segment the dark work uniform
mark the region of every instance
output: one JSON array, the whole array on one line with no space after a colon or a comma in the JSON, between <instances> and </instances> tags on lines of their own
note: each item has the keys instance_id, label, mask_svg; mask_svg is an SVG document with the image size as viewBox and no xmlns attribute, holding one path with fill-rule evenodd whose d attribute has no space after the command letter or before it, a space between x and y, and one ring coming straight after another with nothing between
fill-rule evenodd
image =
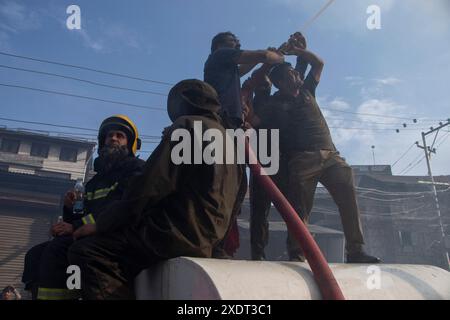
<instances>
[{"instance_id":1,"label":"dark work uniform","mask_svg":"<svg viewBox=\"0 0 450 320\"><path fill-rule=\"evenodd\" d=\"M32 298L34 301L37 297L37 293L39 274L39 267L41 262L41 258L44 251L47 246L51 241L47 241L45 242L34 246L29 250L27 252L24 259L24 269L22 277L22 281L25 285L24 289L31 291Z\"/></svg>"},{"instance_id":2,"label":"dark work uniform","mask_svg":"<svg viewBox=\"0 0 450 320\"><path fill-rule=\"evenodd\" d=\"M250 235L251 253L252 259L258 260L265 259L264 248L267 246L269 237L269 227L267 218L270 212L271 202L266 192L256 181L257 181L253 174L251 172L250 177L249 197L250 195ZM256 88L253 103L254 112L259 116L263 116L270 95L271 87L264 87ZM280 154L278 173L270 177L284 195L286 194L287 184L287 165L282 162L285 160L282 154ZM270 153L271 140L270 139L271 135L268 131L268 152ZM271 130L268 125L262 125L255 129L266 129Z\"/></svg>"},{"instance_id":3,"label":"dark work uniform","mask_svg":"<svg viewBox=\"0 0 450 320\"><path fill-rule=\"evenodd\" d=\"M22 281L25 285L24 289L31 291L32 298L33 300L37 299L38 288L39 270L42 256L46 247L52 241L47 241L31 248L26 254L24 260L24 269L22 277ZM73 220L77 218L73 215L71 210L63 209L63 221L67 223L73 223Z\"/></svg>"},{"instance_id":4,"label":"dark work uniform","mask_svg":"<svg viewBox=\"0 0 450 320\"><path fill-rule=\"evenodd\" d=\"M174 129L183 128L192 132L194 121L202 121L203 131L214 128L226 133L220 119L216 114L207 112L203 115L187 116L179 117L170 128L159 145L147 161L142 175L134 179L123 198L107 211L103 212L97 220L97 234L75 242L69 250L69 259L72 264L80 265L82 277L81 282L83 299L134 299L133 280L138 273L156 262L180 256L186 256L210 258L215 246L225 237L231 218L240 207L246 192L245 166L233 164L174 164L171 158L171 150L178 142L171 141L170 136Z\"/></svg>"},{"instance_id":5,"label":"dark work uniform","mask_svg":"<svg viewBox=\"0 0 450 320\"><path fill-rule=\"evenodd\" d=\"M286 186L285 193L289 201L306 224L313 206L314 195L318 182L322 183L330 193L337 205L340 213L346 240L346 250L350 253L362 251L363 237L351 168L339 154L334 146L328 126L316 101L315 94L317 84L311 72L306 78L299 95L295 97L282 94L278 92L271 96L260 110L258 114L262 121L261 128L280 128L280 153L281 157L280 166L286 166L283 182ZM267 241L267 218L269 202L265 199L265 203L256 201L252 206L252 251L254 256L261 256ZM287 240L289 258L303 260L301 250L290 233ZM257 193L262 191L255 186Z\"/></svg>"},{"instance_id":6,"label":"dark work uniform","mask_svg":"<svg viewBox=\"0 0 450 320\"><path fill-rule=\"evenodd\" d=\"M209 55L204 67L204 81L209 84L217 91L222 108L221 113L222 117L228 121L233 128L241 127L242 121L243 108L241 100L241 88L238 64L236 63L243 50L228 48L220 48Z\"/></svg>"},{"instance_id":7,"label":"dark work uniform","mask_svg":"<svg viewBox=\"0 0 450 320\"><path fill-rule=\"evenodd\" d=\"M75 230L85 224L94 224L99 214L109 206L113 201L121 198L128 183L131 177L141 174L144 161L133 156L128 156L106 172L99 157L94 163L94 168L97 173L85 186L84 215L80 218L76 219L71 222ZM57 236L45 246L40 260L39 277L39 286L38 299L53 300L59 300L74 299L79 297L79 291L68 289L66 283L68 275L66 271L69 264L67 257L68 248L74 243L72 235L67 236ZM72 211L64 208L65 215Z\"/></svg>"}]
</instances>

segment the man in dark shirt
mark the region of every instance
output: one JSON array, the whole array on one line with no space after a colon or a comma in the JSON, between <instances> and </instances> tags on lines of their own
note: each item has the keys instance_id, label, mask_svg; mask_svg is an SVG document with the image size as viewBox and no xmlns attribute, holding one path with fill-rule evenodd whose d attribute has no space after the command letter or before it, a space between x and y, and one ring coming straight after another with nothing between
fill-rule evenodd
<instances>
[{"instance_id":1,"label":"man in dark shirt","mask_svg":"<svg viewBox=\"0 0 450 320\"><path fill-rule=\"evenodd\" d=\"M315 92L320 79L324 63L320 58L306 49L306 42L303 36L298 33L291 37L288 46L285 50L286 54L297 56L297 65L295 70L288 62L276 66L272 69L269 75L271 81L280 90L267 99L266 103L255 108L257 115L257 122L260 128L280 129L280 151L281 157L280 166L286 166L287 174L284 179L287 186L286 191L289 201L305 223L307 223L313 205L314 195L318 182L322 183L330 193L337 205L340 213L346 240L347 263L376 263L381 261L377 258L367 255L363 250L364 243L352 172L351 168L339 154L335 147L327 124L316 101ZM290 260L305 261L300 247L289 233L287 243ZM265 240L263 232L261 239L252 239L252 245L254 252L253 259L263 258ZM253 218L253 228L262 228L257 225L263 223L267 218L267 211L262 213L263 217ZM303 74L306 69L308 63L312 67L304 81ZM252 236L258 238L258 234L253 231ZM252 212L255 217L261 213Z\"/></svg>"},{"instance_id":2,"label":"man in dark shirt","mask_svg":"<svg viewBox=\"0 0 450 320\"><path fill-rule=\"evenodd\" d=\"M242 116L243 112L243 108L241 100L241 89L240 78L251 70L259 63L277 64L284 61L283 55L277 52L269 50L241 50L238 38L232 32L223 32L218 34L213 38L211 46L211 53L205 63L204 70L204 81L211 85L217 91L222 108L221 114L228 122L230 127L237 128L241 126L243 122Z\"/></svg>"}]
</instances>

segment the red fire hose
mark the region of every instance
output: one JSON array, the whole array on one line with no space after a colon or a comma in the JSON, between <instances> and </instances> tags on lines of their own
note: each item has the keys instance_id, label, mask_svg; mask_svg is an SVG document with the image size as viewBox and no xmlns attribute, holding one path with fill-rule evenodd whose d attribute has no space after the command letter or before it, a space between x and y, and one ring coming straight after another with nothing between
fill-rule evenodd
<instances>
[{"instance_id":1,"label":"red fire hose","mask_svg":"<svg viewBox=\"0 0 450 320\"><path fill-rule=\"evenodd\" d=\"M296 212L269 176L260 174L263 169L257 160L252 150L249 146L247 138L246 140L245 150L251 172L257 179L260 184L264 189L275 206L285 221L289 230L295 237L299 244L312 271L317 284L324 300L346 300L326 260L312 236Z\"/></svg>"}]
</instances>

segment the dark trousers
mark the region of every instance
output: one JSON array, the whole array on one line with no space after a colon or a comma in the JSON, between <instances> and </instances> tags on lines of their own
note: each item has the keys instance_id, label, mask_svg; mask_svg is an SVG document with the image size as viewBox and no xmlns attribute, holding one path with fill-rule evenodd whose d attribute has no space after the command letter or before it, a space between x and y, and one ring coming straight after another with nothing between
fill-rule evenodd
<instances>
[{"instance_id":1,"label":"dark trousers","mask_svg":"<svg viewBox=\"0 0 450 320\"><path fill-rule=\"evenodd\" d=\"M350 253L361 251L364 243L353 178L352 169L337 152L326 150L319 151L297 152L286 157L286 162L280 162L280 170L283 163L287 168L287 186L283 193L287 196L289 201L304 222L308 223L309 218L313 205L315 191L318 183L322 183L329 192L338 207L346 240L346 251ZM267 218L270 202L262 196L258 196L258 189L255 196L251 197L252 218L253 224L251 233L252 239L252 255L259 255L266 245L268 237ZM288 233L287 244L290 259L298 258L302 259L302 251L292 235Z\"/></svg>"},{"instance_id":2,"label":"dark trousers","mask_svg":"<svg viewBox=\"0 0 450 320\"><path fill-rule=\"evenodd\" d=\"M270 212L271 202L267 195L256 179L252 173L250 179L250 234L251 256L252 260L260 260L261 258L266 259L264 250L268 243L269 237L269 233L268 216Z\"/></svg>"},{"instance_id":3,"label":"dark trousers","mask_svg":"<svg viewBox=\"0 0 450 320\"><path fill-rule=\"evenodd\" d=\"M264 250L268 243L269 235L269 231L268 216L270 212L271 202L266 192L258 182L256 177L251 173L250 180L250 235L251 253L252 259L258 260L261 258L265 258ZM288 184L287 165L286 159L280 156L279 170L277 174L270 177L284 195L286 194L287 184Z\"/></svg>"},{"instance_id":4,"label":"dark trousers","mask_svg":"<svg viewBox=\"0 0 450 320\"><path fill-rule=\"evenodd\" d=\"M117 232L107 235L95 235L84 238L75 242L69 249L68 257L71 264L79 266L81 271L81 290L82 298L86 300L118 300L135 299L134 288L134 279L140 271L161 260L150 251L136 245L139 240L129 238L133 235L127 235L121 232Z\"/></svg>"},{"instance_id":5,"label":"dark trousers","mask_svg":"<svg viewBox=\"0 0 450 320\"><path fill-rule=\"evenodd\" d=\"M26 254L24 260L24 269L22 277L22 281L25 285L25 290L31 291L32 298L34 301L37 297L38 286L39 280L39 272L41 260L44 251L50 241L48 241L37 245L31 248Z\"/></svg>"},{"instance_id":6,"label":"dark trousers","mask_svg":"<svg viewBox=\"0 0 450 320\"><path fill-rule=\"evenodd\" d=\"M343 228L346 241L346 252L351 253L361 251L364 243L359 211L357 203L354 183L352 169L339 154L338 152L326 150L306 152L300 152L290 155L288 165L289 177L288 198L291 204L298 213L304 222L307 223L313 206L314 196L318 182L324 185L332 197L338 208ZM288 240L288 250L292 256L301 251L297 243L289 233Z\"/></svg>"},{"instance_id":7,"label":"dark trousers","mask_svg":"<svg viewBox=\"0 0 450 320\"><path fill-rule=\"evenodd\" d=\"M67 288L67 280L68 274L66 273L69 265L67 254L68 249L73 242L72 236L59 236L48 242L48 243L43 252L41 258L39 270L39 284L38 299L62 300L76 298L76 292Z\"/></svg>"}]
</instances>

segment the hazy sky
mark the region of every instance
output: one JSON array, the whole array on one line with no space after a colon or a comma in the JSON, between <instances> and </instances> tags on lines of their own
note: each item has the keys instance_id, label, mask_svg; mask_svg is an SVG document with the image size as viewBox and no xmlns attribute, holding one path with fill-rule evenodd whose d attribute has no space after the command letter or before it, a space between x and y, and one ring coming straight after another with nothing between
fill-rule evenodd
<instances>
[{"instance_id":1,"label":"hazy sky","mask_svg":"<svg viewBox=\"0 0 450 320\"><path fill-rule=\"evenodd\" d=\"M450 40L450 0L419 0L397 1L336 0L305 32L309 48L325 60L325 68L317 93L338 148L350 164L372 164L372 144L375 149L376 164L393 164L416 141L421 139L420 132L450 117ZM173 84L185 78L203 78L203 64L209 53L211 38L220 31L232 31L240 38L243 49L259 49L281 44L293 32L299 30L329 0L283 0L221 1L211 0L149 1L145 0L121 1L24 1L0 0L0 51L20 55L109 71ZM158 136L169 121L165 111L153 110L0 86L1 106L0 117L97 129L103 118L116 113L126 114L135 121L142 134ZM0 84L23 86L165 109L166 96L101 87L77 81L10 69L4 66L58 74L110 85L167 94L170 85L127 79L71 68L15 58L0 54ZM450 174L450 138L447 129L436 138L437 154L432 161L434 174ZM426 174L425 161L420 161L424 152L415 146L393 167L394 174ZM66 26L66 7L76 3L81 9L81 30L69 30ZM381 30L369 30L366 25L369 14L365 12L370 4L381 7ZM1 125L85 134L90 132L19 123L0 120ZM144 143L142 157L146 158L156 144ZM381 115L376 117L360 113Z\"/></svg>"}]
</instances>

